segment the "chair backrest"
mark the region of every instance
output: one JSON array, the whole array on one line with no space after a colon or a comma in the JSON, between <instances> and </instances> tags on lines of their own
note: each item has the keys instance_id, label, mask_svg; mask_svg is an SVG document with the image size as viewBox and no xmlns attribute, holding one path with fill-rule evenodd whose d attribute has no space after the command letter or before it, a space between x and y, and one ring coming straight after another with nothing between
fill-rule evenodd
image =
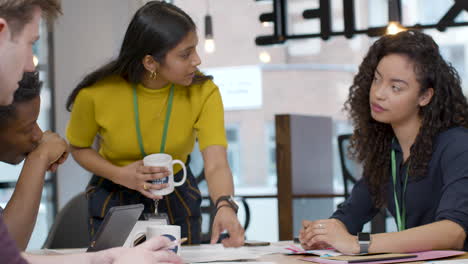
<instances>
[{"instance_id":1,"label":"chair backrest","mask_svg":"<svg viewBox=\"0 0 468 264\"><path fill-rule=\"evenodd\" d=\"M60 249L61 248L83 248L89 246L88 223L88 206L85 192L81 192L69 201L57 215L46 240L42 248Z\"/></svg>"},{"instance_id":2,"label":"chair backrest","mask_svg":"<svg viewBox=\"0 0 468 264\"><path fill-rule=\"evenodd\" d=\"M344 192L346 200L349 196L353 185L357 182L357 178L353 176L349 167L354 162L348 158L347 152L350 140L352 134L345 134L343 135L339 135L338 138L338 144L340 160L341 167L344 187Z\"/></svg>"},{"instance_id":3,"label":"chair backrest","mask_svg":"<svg viewBox=\"0 0 468 264\"><path fill-rule=\"evenodd\" d=\"M351 169L352 164L356 165L356 163L348 158L347 152L350 141L352 134L346 134L338 136L338 145L343 178L345 199L349 197L353 185L357 182L357 178L350 172L355 170L356 168ZM371 233L382 233L386 231L386 211L383 207L376 216L372 219L371 224ZM340 204L338 207L342 206Z\"/></svg>"}]
</instances>

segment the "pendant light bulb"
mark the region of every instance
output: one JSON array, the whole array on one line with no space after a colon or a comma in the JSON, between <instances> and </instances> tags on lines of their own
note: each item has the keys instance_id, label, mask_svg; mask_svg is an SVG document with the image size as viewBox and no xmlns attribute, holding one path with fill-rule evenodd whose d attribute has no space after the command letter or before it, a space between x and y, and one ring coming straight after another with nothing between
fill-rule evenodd
<instances>
[{"instance_id":1,"label":"pendant light bulb","mask_svg":"<svg viewBox=\"0 0 468 264\"><path fill-rule=\"evenodd\" d=\"M205 48L205 52L209 53L213 53L215 50L215 43L213 39L205 39L204 48Z\"/></svg>"},{"instance_id":2,"label":"pendant light bulb","mask_svg":"<svg viewBox=\"0 0 468 264\"><path fill-rule=\"evenodd\" d=\"M392 21L388 23L386 34L389 35L394 35L406 30L399 22L395 21Z\"/></svg>"},{"instance_id":3,"label":"pendant light bulb","mask_svg":"<svg viewBox=\"0 0 468 264\"><path fill-rule=\"evenodd\" d=\"M206 52L209 53L213 53L215 50L215 44L213 36L213 28L212 19L211 15L207 14L205 17L205 40L204 47Z\"/></svg>"}]
</instances>

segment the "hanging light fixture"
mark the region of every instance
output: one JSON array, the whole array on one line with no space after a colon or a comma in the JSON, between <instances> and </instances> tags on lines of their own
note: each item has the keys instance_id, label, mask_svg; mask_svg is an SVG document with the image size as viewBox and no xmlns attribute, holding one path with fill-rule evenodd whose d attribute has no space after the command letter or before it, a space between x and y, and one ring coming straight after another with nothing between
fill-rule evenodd
<instances>
[{"instance_id":1,"label":"hanging light fixture","mask_svg":"<svg viewBox=\"0 0 468 264\"><path fill-rule=\"evenodd\" d=\"M39 63L39 60L37 56L35 55L33 55L33 63L35 67L37 67Z\"/></svg>"},{"instance_id":2,"label":"hanging light fixture","mask_svg":"<svg viewBox=\"0 0 468 264\"><path fill-rule=\"evenodd\" d=\"M269 63L271 62L271 58L270 54L266 51L261 51L259 55L259 58L262 63Z\"/></svg>"},{"instance_id":3,"label":"hanging light fixture","mask_svg":"<svg viewBox=\"0 0 468 264\"><path fill-rule=\"evenodd\" d=\"M389 35L394 35L406 30L408 30L401 25L401 0L389 0L388 6L389 14L389 23L387 27L386 34Z\"/></svg>"},{"instance_id":4,"label":"hanging light fixture","mask_svg":"<svg viewBox=\"0 0 468 264\"><path fill-rule=\"evenodd\" d=\"M209 13L209 0L206 1L207 5L207 13L205 16L205 40L204 47L206 52L209 53L213 53L215 50L215 44L213 36L213 30L212 17Z\"/></svg>"},{"instance_id":5,"label":"hanging light fixture","mask_svg":"<svg viewBox=\"0 0 468 264\"><path fill-rule=\"evenodd\" d=\"M386 34L389 35L394 35L399 33L403 31L406 31L406 27L405 29L399 22L390 21L387 27Z\"/></svg>"}]
</instances>

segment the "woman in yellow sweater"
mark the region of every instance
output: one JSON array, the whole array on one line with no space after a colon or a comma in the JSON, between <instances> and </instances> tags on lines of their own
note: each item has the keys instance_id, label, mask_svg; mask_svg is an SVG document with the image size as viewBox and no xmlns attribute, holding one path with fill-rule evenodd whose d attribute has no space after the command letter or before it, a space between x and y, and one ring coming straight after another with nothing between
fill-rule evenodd
<instances>
[{"instance_id":1,"label":"woman in yellow sweater","mask_svg":"<svg viewBox=\"0 0 468 264\"><path fill-rule=\"evenodd\" d=\"M166 168L144 166L142 160L144 156L154 153L166 153L187 164L196 139L198 140L204 161L205 173L211 197L217 207L212 229L211 243L217 242L220 232L227 230L230 236L222 241L225 246L242 246L244 239L244 231L237 218L237 209L230 198L234 192L232 176L227 160L223 105L218 87L213 83L210 77L202 75L196 68L201 62L196 50L198 39L194 22L185 12L173 5L164 2L150 1L136 12L126 32L120 52L116 59L87 75L72 92L66 104L71 115L66 134L72 148L72 155L79 164L94 174L87 188L90 218L90 235L93 236L111 206L139 203L145 204L145 212L154 212L154 199L162 199L158 206L158 211L167 213L171 224L181 225L181 236L187 237L190 244L200 244L201 215L200 211L201 195L188 165L186 182L172 193L163 197L154 195L151 191L164 188L166 184L155 184L150 181L167 177L169 173ZM182 178L182 170L176 167L174 171L175 182ZM99 141L99 151L93 150L92 145L96 135Z\"/></svg>"}]
</instances>

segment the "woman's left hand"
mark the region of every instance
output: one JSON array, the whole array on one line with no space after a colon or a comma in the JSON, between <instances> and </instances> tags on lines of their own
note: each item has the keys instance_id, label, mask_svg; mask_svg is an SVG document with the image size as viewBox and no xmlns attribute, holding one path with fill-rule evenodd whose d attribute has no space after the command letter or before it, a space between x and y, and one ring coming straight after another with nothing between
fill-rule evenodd
<instances>
[{"instance_id":1,"label":"woman's left hand","mask_svg":"<svg viewBox=\"0 0 468 264\"><path fill-rule=\"evenodd\" d=\"M230 237L222 240L222 244L226 247L238 247L243 246L244 242L244 230L239 221L236 214L232 208L224 206L218 210L213 222L212 230L211 245L217 242L221 233L226 229Z\"/></svg>"},{"instance_id":2,"label":"woman's left hand","mask_svg":"<svg viewBox=\"0 0 468 264\"><path fill-rule=\"evenodd\" d=\"M350 234L344 224L340 221L336 219L324 219L326 220L308 221L303 221L303 227L300 232L300 239L302 247L307 250L312 249L323 248L324 245L328 245L345 254L356 254L360 251L357 237Z\"/></svg>"}]
</instances>

